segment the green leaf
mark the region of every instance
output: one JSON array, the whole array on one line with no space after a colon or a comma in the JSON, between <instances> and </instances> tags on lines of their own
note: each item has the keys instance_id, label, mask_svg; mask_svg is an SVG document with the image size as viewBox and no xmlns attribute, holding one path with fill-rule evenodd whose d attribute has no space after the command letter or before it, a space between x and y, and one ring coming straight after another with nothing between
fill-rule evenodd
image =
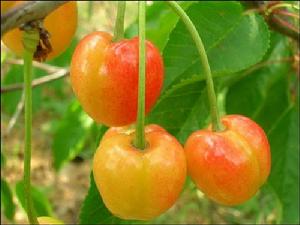
<instances>
[{"instance_id":1,"label":"green leaf","mask_svg":"<svg viewBox=\"0 0 300 225\"><path fill-rule=\"evenodd\" d=\"M256 65L250 72L246 71L238 76L239 80L229 87L226 99L226 110L228 114L241 114L252 118L262 126L267 131L278 118L286 109L290 104L288 89L288 78L287 74L290 69L290 64L285 62L273 63L277 58L285 58L289 56L288 47L288 43L286 40L278 39L274 40L277 37L273 37L273 47L270 51L269 55L261 65Z\"/></svg>"},{"instance_id":2,"label":"green leaf","mask_svg":"<svg viewBox=\"0 0 300 225\"><path fill-rule=\"evenodd\" d=\"M294 106L288 109L268 134L272 153L272 169L269 180L270 183L274 189L282 205L282 219L279 223L288 224L299 224L299 142L299 110Z\"/></svg>"},{"instance_id":3,"label":"green leaf","mask_svg":"<svg viewBox=\"0 0 300 225\"><path fill-rule=\"evenodd\" d=\"M241 7L239 3L231 2L200 2L190 6L187 11L188 14L195 25L198 31L206 49L210 65L213 75L230 74L244 69L260 61L266 52L269 46L269 31L262 17L258 15L253 14L245 16L241 16ZM196 74L203 77L203 68L200 62L196 47L185 27L180 21L172 32L168 43L164 50L165 70L166 75L165 82L165 89L171 85L180 82L181 79L186 79Z\"/></svg>"},{"instance_id":4,"label":"green leaf","mask_svg":"<svg viewBox=\"0 0 300 225\"><path fill-rule=\"evenodd\" d=\"M181 143L184 143L186 138L194 131L208 124L208 117L209 111L207 100L207 91L205 87L205 82L200 80L197 78L191 78L180 83L176 85L163 96L152 111L147 119L149 123L155 123L159 124L166 129L173 135L177 137Z\"/></svg>"},{"instance_id":5,"label":"green leaf","mask_svg":"<svg viewBox=\"0 0 300 225\"><path fill-rule=\"evenodd\" d=\"M212 73L223 73L227 74L239 71L249 67L249 66L253 65L261 60L265 54L269 46L269 31L267 26L264 20L261 16L254 14L243 17L241 21L235 29L231 32L220 42L213 48L208 51L208 56L211 63Z\"/></svg>"},{"instance_id":6,"label":"green leaf","mask_svg":"<svg viewBox=\"0 0 300 225\"><path fill-rule=\"evenodd\" d=\"M274 123L281 114L281 113L285 111L289 104L288 87L287 78L283 72L287 72L288 66L283 64L279 69L271 73L265 71L269 69L263 69L255 73L249 75L244 79L233 86L230 90L228 94L227 101L227 112L230 114L240 114L248 116L252 118L263 127L265 131L269 130Z\"/></svg>"},{"instance_id":7,"label":"green leaf","mask_svg":"<svg viewBox=\"0 0 300 225\"><path fill-rule=\"evenodd\" d=\"M288 88L288 84L287 77L283 75L282 77L275 82L270 86L268 87L269 91L267 92L265 97L266 99L264 103L258 108L256 110L254 116L253 116L258 123L266 130L268 130L272 127L274 123L286 109L288 106L290 101L289 97Z\"/></svg>"},{"instance_id":8,"label":"green leaf","mask_svg":"<svg viewBox=\"0 0 300 225\"><path fill-rule=\"evenodd\" d=\"M203 1L193 4L185 11L196 27L207 51L224 39L234 26L238 24L241 18L242 9L239 3L231 2L201 2ZM169 40L164 50L163 54L165 65L165 70L166 76L165 81L165 87L167 87L186 70L193 65L200 59L195 45L191 37L182 21L179 21L174 29L169 36ZM197 68L200 67L197 63Z\"/></svg>"},{"instance_id":9,"label":"green leaf","mask_svg":"<svg viewBox=\"0 0 300 225\"><path fill-rule=\"evenodd\" d=\"M83 147L87 136L88 136L89 132L88 132L91 127L93 123L92 119L83 111L80 105L77 101L73 101L69 106L64 116L58 123L55 129L52 146L54 161L54 166L56 170L60 169L66 161L70 160L83 150Z\"/></svg>"},{"instance_id":10,"label":"green leaf","mask_svg":"<svg viewBox=\"0 0 300 225\"><path fill-rule=\"evenodd\" d=\"M166 129L173 135L183 144L184 144L188 136L193 132L209 125L210 121L210 107L207 94L206 83L203 77L195 76L194 77L184 80L170 88L159 100L146 119L147 119L147 123L155 123L159 124ZM220 96L218 100L219 110L222 115L224 113L220 106L222 106L225 99L224 97L225 93L221 92L218 95ZM217 84L220 78L215 78L216 84Z\"/></svg>"},{"instance_id":11,"label":"green leaf","mask_svg":"<svg viewBox=\"0 0 300 225\"><path fill-rule=\"evenodd\" d=\"M128 221L122 220L117 217L116 217L106 208L97 188L93 177L93 174L91 172L90 181L90 187L87 195L82 205L79 218L80 222L80 224L125 224L130 222Z\"/></svg>"},{"instance_id":12,"label":"green leaf","mask_svg":"<svg viewBox=\"0 0 300 225\"><path fill-rule=\"evenodd\" d=\"M8 184L5 180L1 178L1 209L3 209L4 213L4 214L6 217L8 219L12 221L14 218L15 213L16 209L15 203L13 201L13 196L10 188Z\"/></svg>"},{"instance_id":13,"label":"green leaf","mask_svg":"<svg viewBox=\"0 0 300 225\"><path fill-rule=\"evenodd\" d=\"M39 189L37 187L31 186L31 191L32 195L33 203L34 208L37 214L37 216L52 216L52 210L51 205L47 197L47 194L43 192ZM16 195L23 209L26 211L25 200L24 186L23 181L19 181L16 185L15 189L16 191Z\"/></svg>"}]
</instances>

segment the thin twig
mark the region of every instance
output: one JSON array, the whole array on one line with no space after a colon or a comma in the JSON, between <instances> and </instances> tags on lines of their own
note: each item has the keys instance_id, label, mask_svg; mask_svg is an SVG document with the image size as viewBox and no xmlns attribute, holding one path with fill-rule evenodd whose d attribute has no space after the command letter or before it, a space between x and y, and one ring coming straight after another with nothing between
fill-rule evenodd
<instances>
[{"instance_id":1,"label":"thin twig","mask_svg":"<svg viewBox=\"0 0 300 225\"><path fill-rule=\"evenodd\" d=\"M9 121L7 129L4 135L4 136L8 136L10 133L13 127L15 126L16 122L20 115L24 107L25 97L25 92L23 91L19 102L13 115Z\"/></svg>"},{"instance_id":2,"label":"thin twig","mask_svg":"<svg viewBox=\"0 0 300 225\"><path fill-rule=\"evenodd\" d=\"M33 80L32 85L33 88L44 84L50 82L51 82L69 75L69 70L67 69L60 69L60 70L55 72L52 74L39 78ZM24 85L23 83L18 83L10 85L9 85L2 87L1 88L1 93L5 93L7 92L14 91L18 90L23 89Z\"/></svg>"},{"instance_id":3,"label":"thin twig","mask_svg":"<svg viewBox=\"0 0 300 225\"><path fill-rule=\"evenodd\" d=\"M65 69L60 67L59 67L35 61L33 61L33 66L37 68L41 69L47 72L48 73L53 73L58 71L62 69ZM6 62L5 63L17 65L23 65L23 60L21 59L8 59L4 61Z\"/></svg>"},{"instance_id":4,"label":"thin twig","mask_svg":"<svg viewBox=\"0 0 300 225\"><path fill-rule=\"evenodd\" d=\"M6 13L3 15L1 15L1 37L7 32L12 29L16 28L23 24L25 24L31 21L43 19L44 18L53 11L60 6L68 2L69 1L29 1L25 3L17 6L10 10Z\"/></svg>"}]
</instances>

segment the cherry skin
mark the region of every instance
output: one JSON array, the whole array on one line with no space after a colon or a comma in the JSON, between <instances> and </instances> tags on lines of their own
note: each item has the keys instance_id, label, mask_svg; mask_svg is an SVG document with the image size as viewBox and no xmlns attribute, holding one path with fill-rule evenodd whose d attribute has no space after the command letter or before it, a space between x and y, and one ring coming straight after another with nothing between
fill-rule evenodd
<instances>
[{"instance_id":1,"label":"cherry skin","mask_svg":"<svg viewBox=\"0 0 300 225\"><path fill-rule=\"evenodd\" d=\"M186 176L186 161L183 148L177 140L158 125L148 125L145 129L145 134L147 142L147 146L143 151L136 148L132 145L135 135L135 129L121 127L115 128L110 128L103 137L99 146L94 156L93 165L93 173L96 185L107 208L115 215L123 219L134 220L150 220L160 215L172 206L178 198L183 186Z\"/></svg>"},{"instance_id":2,"label":"cherry skin","mask_svg":"<svg viewBox=\"0 0 300 225\"><path fill-rule=\"evenodd\" d=\"M46 30L49 32L50 36L49 40L52 46L52 50L47 56L46 60L52 59L64 52L69 45L73 37L77 27L77 5L76 1L71 1L65 4L64 4L55 10L45 17L43 24ZM23 56L24 48L22 42L22 33L24 32L17 28L14 29L4 34L2 38L3 43L12 51L19 56ZM25 3L27 1L1 1L1 13L4 13L13 8L20 5Z\"/></svg>"},{"instance_id":3,"label":"cherry skin","mask_svg":"<svg viewBox=\"0 0 300 225\"><path fill-rule=\"evenodd\" d=\"M70 71L71 77L71 82L74 92L83 108L96 122L104 124L108 126L123 126L128 125L136 121L137 112L139 61L138 52L138 38L136 37L129 40L124 40L114 43L111 42L112 36L105 32L95 32L88 35L81 40L75 50L72 59ZM146 41L146 59L145 110L147 114L159 96L163 82L163 61L157 48L151 42Z\"/></svg>"},{"instance_id":4,"label":"cherry skin","mask_svg":"<svg viewBox=\"0 0 300 225\"><path fill-rule=\"evenodd\" d=\"M210 127L207 129L194 132L188 139L185 145L185 150L187 161L188 173L198 188L214 201L224 205L237 205L246 201L252 197L264 183L269 176L271 164L271 157L269 144L266 135L261 127L249 118L239 115L229 115L222 118L222 122L226 128L224 131L217 132L213 132Z\"/></svg>"}]
</instances>

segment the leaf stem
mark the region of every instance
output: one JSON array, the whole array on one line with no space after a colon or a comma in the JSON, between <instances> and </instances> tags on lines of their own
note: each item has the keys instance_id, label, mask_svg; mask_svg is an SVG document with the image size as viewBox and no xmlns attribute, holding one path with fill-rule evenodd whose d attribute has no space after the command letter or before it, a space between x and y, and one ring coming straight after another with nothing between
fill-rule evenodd
<instances>
[{"instance_id":1,"label":"leaf stem","mask_svg":"<svg viewBox=\"0 0 300 225\"><path fill-rule=\"evenodd\" d=\"M139 149L144 149L145 147L145 134L144 130L145 116L145 1L138 1L139 7L139 59L139 72L138 93L138 103L137 118L136 129L135 146Z\"/></svg>"},{"instance_id":2,"label":"leaf stem","mask_svg":"<svg viewBox=\"0 0 300 225\"><path fill-rule=\"evenodd\" d=\"M31 189L31 142L32 120L32 90L31 86L32 76L32 65L33 55L36 49L39 39L39 33L37 29L32 29L23 32L24 56L23 54L24 60L24 68L25 102L25 138L24 161L24 183L25 201L26 209L30 225L31 224L38 224L37 218L34 209L32 200Z\"/></svg>"},{"instance_id":3,"label":"leaf stem","mask_svg":"<svg viewBox=\"0 0 300 225\"><path fill-rule=\"evenodd\" d=\"M222 123L221 125L219 113L217 105L216 94L215 95L213 80L210 67L204 46L198 32L197 31L193 23L185 12L176 1L167 1L168 4L172 9L181 19L185 25L196 45L200 58L200 60L203 66L206 79L208 94L209 101L210 105L211 116L212 122L212 127L213 131L221 131L224 129Z\"/></svg>"},{"instance_id":4,"label":"leaf stem","mask_svg":"<svg viewBox=\"0 0 300 225\"><path fill-rule=\"evenodd\" d=\"M124 21L126 5L126 1L118 1L118 5L117 16L115 24L114 34L113 41L116 42L122 39L123 39L124 35Z\"/></svg>"}]
</instances>

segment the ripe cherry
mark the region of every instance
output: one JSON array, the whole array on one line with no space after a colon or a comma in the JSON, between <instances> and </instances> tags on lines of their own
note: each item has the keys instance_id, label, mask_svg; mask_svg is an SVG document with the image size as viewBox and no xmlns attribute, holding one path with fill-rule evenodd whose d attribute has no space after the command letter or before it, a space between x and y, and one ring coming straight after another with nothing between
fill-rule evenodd
<instances>
[{"instance_id":1,"label":"ripe cherry","mask_svg":"<svg viewBox=\"0 0 300 225\"><path fill-rule=\"evenodd\" d=\"M112 36L105 32L95 32L88 35L81 40L76 48L72 58L71 69L71 81L74 92L83 108L96 122L104 124L108 126L122 126L127 125L136 121L137 111L139 62L138 51L138 38L136 37L129 40L124 40L114 43L111 42ZM146 41L146 62L145 107L146 114L151 109L158 97L163 83L163 61L158 50L151 42Z\"/></svg>"},{"instance_id":2,"label":"ripe cherry","mask_svg":"<svg viewBox=\"0 0 300 225\"><path fill-rule=\"evenodd\" d=\"M122 127L114 128L110 128L103 137L99 146L94 156L93 165L93 173L96 185L106 206L114 215L124 219L145 220L149 220L160 215L172 206L177 199L183 187L186 176L186 161L183 148L177 140L162 128L156 125L148 125L145 129L145 136L147 143L147 147L143 150L138 149L132 145L135 135L135 130Z\"/></svg>"},{"instance_id":3,"label":"ripe cherry","mask_svg":"<svg viewBox=\"0 0 300 225\"><path fill-rule=\"evenodd\" d=\"M266 135L261 127L249 118L238 115L229 115L222 118L222 122L226 128L223 132L213 132L210 127L207 129L194 132L188 139L185 145L185 150L187 161L188 173L199 189L216 202L226 205L235 205L243 203L252 197L265 182L270 172L271 162L270 148Z\"/></svg>"}]
</instances>

